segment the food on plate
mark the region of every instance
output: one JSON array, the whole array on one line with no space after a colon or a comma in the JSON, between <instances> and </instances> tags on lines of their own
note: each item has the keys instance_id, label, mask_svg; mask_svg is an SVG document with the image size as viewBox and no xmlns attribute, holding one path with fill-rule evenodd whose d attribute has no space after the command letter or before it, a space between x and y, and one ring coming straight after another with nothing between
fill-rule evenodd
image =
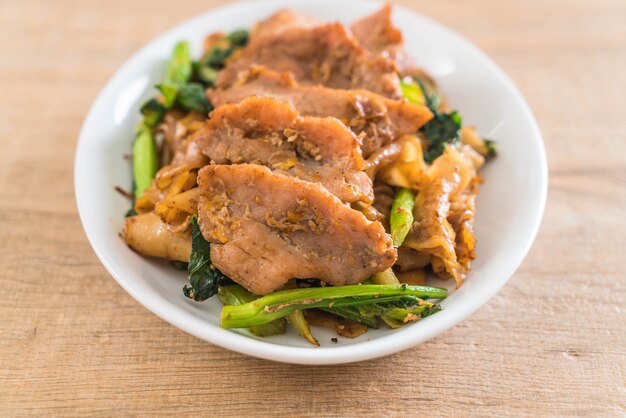
<instances>
[{"instance_id":1,"label":"food on plate","mask_svg":"<svg viewBox=\"0 0 626 418\"><path fill-rule=\"evenodd\" d=\"M399 80L392 61L383 57L372 54L363 48L345 26L339 23L332 23L311 27L297 27L289 26L282 30L274 30L270 33L262 32L251 37L248 45L238 54L230 59L222 71L218 74L216 82L218 87L227 88L238 80L240 72L246 70L252 65L264 65L278 71L290 71L295 79L304 84L319 84L335 88L363 88L393 98L400 98L402 94Z\"/></svg>"},{"instance_id":2,"label":"food on plate","mask_svg":"<svg viewBox=\"0 0 626 418\"><path fill-rule=\"evenodd\" d=\"M349 25L323 22L292 10L281 10L248 29L206 36L203 55L195 62L186 41L174 45L158 95L143 105L132 148L133 200L121 235L130 248L143 255L165 259L187 270L189 282L181 293L198 303L216 297L224 304L220 320L223 328L241 328L260 338L285 333L290 327L314 346L320 345L310 325L332 328L341 336L353 338L381 325L397 328L436 313L448 290L426 285L431 277L452 280L461 287L475 257L476 240L473 229L481 166L496 153L495 142L483 138L450 107L437 84L405 50L402 33L393 23L391 6L386 7Z\"/></svg>"},{"instance_id":3,"label":"food on plate","mask_svg":"<svg viewBox=\"0 0 626 418\"><path fill-rule=\"evenodd\" d=\"M203 130L198 133L196 139L204 155L217 164L240 164L247 163L266 166L276 172L321 184L341 201L349 203L360 201L371 203L373 199L372 181L365 172L365 162L361 154L359 142L353 132L336 118L301 117L295 107L287 103L269 98L253 97L244 98L240 103L222 105L213 111Z\"/></svg>"},{"instance_id":4,"label":"food on plate","mask_svg":"<svg viewBox=\"0 0 626 418\"><path fill-rule=\"evenodd\" d=\"M333 116L341 121L353 131L359 140L363 157L366 158L381 147L390 143L404 134L413 134L432 117L432 112L425 106L412 103L404 99L393 100L364 89L350 90L331 88L320 85L300 85L290 72L278 72L265 67L253 66L240 74L237 83L228 89L211 89L207 93L212 103L217 106L227 103L236 103L249 96L269 97L292 104L302 115L321 117Z\"/></svg>"},{"instance_id":5,"label":"food on plate","mask_svg":"<svg viewBox=\"0 0 626 418\"><path fill-rule=\"evenodd\" d=\"M370 221L358 211L352 209L320 183L306 181L254 164L235 164L231 165L208 165L201 170L198 181L201 192L198 208L198 220L204 237L211 242L211 257L213 266L257 295L264 295L276 290L293 278L316 278L335 286L360 283L369 277L392 266L396 258L396 251L389 236L380 222Z\"/></svg>"}]
</instances>

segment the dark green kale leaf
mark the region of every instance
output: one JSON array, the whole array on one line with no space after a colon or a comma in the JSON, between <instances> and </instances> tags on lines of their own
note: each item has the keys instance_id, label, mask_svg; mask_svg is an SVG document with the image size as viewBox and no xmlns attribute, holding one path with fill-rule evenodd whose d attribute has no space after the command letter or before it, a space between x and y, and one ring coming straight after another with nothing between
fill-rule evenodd
<instances>
[{"instance_id":1,"label":"dark green kale leaf","mask_svg":"<svg viewBox=\"0 0 626 418\"><path fill-rule=\"evenodd\" d=\"M247 30L241 29L240 30L236 30L230 33L227 37L230 42L231 46L235 48L240 48L244 46L248 43L249 39L249 34Z\"/></svg>"},{"instance_id":2,"label":"dark green kale leaf","mask_svg":"<svg viewBox=\"0 0 626 418\"><path fill-rule=\"evenodd\" d=\"M496 155L497 155L497 143L494 141L489 139L483 138L482 138L485 144L485 146L487 150L487 157L492 157Z\"/></svg>"},{"instance_id":3,"label":"dark green kale leaf","mask_svg":"<svg viewBox=\"0 0 626 418\"><path fill-rule=\"evenodd\" d=\"M434 116L431 120L420 129L424 136L427 142L427 149L423 156L426 162L431 163L442 154L447 146L457 144L459 140L459 130L462 124L462 117L455 111L448 113L443 113L438 110L442 100L441 94L430 80L414 75L413 79L419 86L424 96L426 106L430 109Z\"/></svg>"},{"instance_id":4,"label":"dark green kale leaf","mask_svg":"<svg viewBox=\"0 0 626 418\"><path fill-rule=\"evenodd\" d=\"M140 111L144 117L144 122L147 126L152 127L156 126L160 122L166 111L166 107L162 104L155 98L152 98L147 101L141 106Z\"/></svg>"},{"instance_id":5,"label":"dark green kale leaf","mask_svg":"<svg viewBox=\"0 0 626 418\"><path fill-rule=\"evenodd\" d=\"M138 215L138 214L135 210L133 205L125 214L124 216L127 218L129 217Z\"/></svg>"},{"instance_id":6,"label":"dark green kale leaf","mask_svg":"<svg viewBox=\"0 0 626 418\"><path fill-rule=\"evenodd\" d=\"M424 318L432 315L442 310L443 309L441 305L435 304L433 306L428 309L426 309L421 315L422 320Z\"/></svg>"},{"instance_id":7,"label":"dark green kale leaf","mask_svg":"<svg viewBox=\"0 0 626 418\"><path fill-rule=\"evenodd\" d=\"M210 243L204 238L202 234L196 218L192 218L192 250L190 256L188 267L189 280L190 284L184 286L183 291L185 296L196 301L203 301L217 294L219 282L227 282L231 280L225 276L211 264L210 253Z\"/></svg>"},{"instance_id":8,"label":"dark green kale leaf","mask_svg":"<svg viewBox=\"0 0 626 418\"><path fill-rule=\"evenodd\" d=\"M208 51L199 62L194 63L194 78L203 83L204 86L211 87L215 85L218 71L222 69L225 65L227 58L231 56L235 51L244 47L248 42L249 38L249 34L247 30L236 30L227 35Z\"/></svg>"},{"instance_id":9,"label":"dark green kale leaf","mask_svg":"<svg viewBox=\"0 0 626 418\"><path fill-rule=\"evenodd\" d=\"M218 46L219 47L214 47L208 51L201 61L201 64L210 66L214 68L223 68L226 59L231 55L235 48L231 47L222 48Z\"/></svg>"},{"instance_id":10,"label":"dark green kale leaf","mask_svg":"<svg viewBox=\"0 0 626 418\"><path fill-rule=\"evenodd\" d=\"M200 62L201 65L207 65L219 69L224 67L226 59L236 50L244 47L248 43L249 35L247 30L236 30L227 35L224 39L221 40L206 53Z\"/></svg>"},{"instance_id":11,"label":"dark green kale leaf","mask_svg":"<svg viewBox=\"0 0 626 418\"><path fill-rule=\"evenodd\" d=\"M203 86L198 83L187 83L179 86L176 100L176 104L180 107L187 110L196 111L202 113L207 113L213 109L212 105L206 96Z\"/></svg>"},{"instance_id":12,"label":"dark green kale leaf","mask_svg":"<svg viewBox=\"0 0 626 418\"><path fill-rule=\"evenodd\" d=\"M426 106L430 109L434 116L433 119L423 126L420 130L423 134L427 143L427 148L424 154L424 158L426 162L431 163L444 152L445 148L450 145L457 145L460 139L460 129L462 125L462 117L455 111L448 113L443 113L438 111L443 99L441 94L434 83L426 77L413 76L413 80L418 84L422 92ZM485 150L480 149L479 152L487 158L497 155L497 145L494 141L482 138Z\"/></svg>"},{"instance_id":13,"label":"dark green kale leaf","mask_svg":"<svg viewBox=\"0 0 626 418\"><path fill-rule=\"evenodd\" d=\"M207 65L203 65L199 62L195 62L194 67L195 76L205 87L213 87L215 84L219 70L220 69Z\"/></svg>"},{"instance_id":14,"label":"dark green kale leaf","mask_svg":"<svg viewBox=\"0 0 626 418\"><path fill-rule=\"evenodd\" d=\"M427 79L416 76L413 76L413 80L417 83L422 91L425 101L426 106L434 113L438 113L438 109L441 103L442 99L441 94L433 83Z\"/></svg>"},{"instance_id":15,"label":"dark green kale leaf","mask_svg":"<svg viewBox=\"0 0 626 418\"><path fill-rule=\"evenodd\" d=\"M424 154L424 158L426 162L431 163L444 152L445 148L450 145L456 145L459 140L459 129L461 128L462 120L461 116L455 111L448 113L438 113L434 112L434 117L420 129L427 141L428 145L426 152Z\"/></svg>"}]
</instances>

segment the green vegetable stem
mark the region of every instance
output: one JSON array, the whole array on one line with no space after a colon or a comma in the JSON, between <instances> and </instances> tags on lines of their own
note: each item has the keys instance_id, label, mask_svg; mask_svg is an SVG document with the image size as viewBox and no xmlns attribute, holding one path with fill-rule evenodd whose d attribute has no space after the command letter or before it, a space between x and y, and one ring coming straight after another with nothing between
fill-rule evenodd
<instances>
[{"instance_id":1,"label":"green vegetable stem","mask_svg":"<svg viewBox=\"0 0 626 418\"><path fill-rule=\"evenodd\" d=\"M141 196L145 190L150 187L158 168L158 155L156 143L152 133L152 129L143 122L137 127L136 136L133 145L132 159L135 194L137 198Z\"/></svg>"},{"instance_id":2,"label":"green vegetable stem","mask_svg":"<svg viewBox=\"0 0 626 418\"><path fill-rule=\"evenodd\" d=\"M392 269L393 268L389 268L381 272L378 272L371 276L371 282L378 285L399 285L400 283Z\"/></svg>"},{"instance_id":3,"label":"green vegetable stem","mask_svg":"<svg viewBox=\"0 0 626 418\"><path fill-rule=\"evenodd\" d=\"M182 41L175 45L167 65L164 79L165 83L182 84L187 83L191 77L192 73L192 60L191 62L189 43Z\"/></svg>"},{"instance_id":4,"label":"green vegetable stem","mask_svg":"<svg viewBox=\"0 0 626 418\"><path fill-rule=\"evenodd\" d=\"M245 304L257 299L259 297L251 293L239 285L233 284L231 285L223 286L219 286L218 297L225 306L235 306ZM286 333L286 322L284 318L279 318L279 319L260 325L253 326L248 329L252 334L261 337L265 337L275 335L280 335Z\"/></svg>"},{"instance_id":5,"label":"green vegetable stem","mask_svg":"<svg viewBox=\"0 0 626 418\"><path fill-rule=\"evenodd\" d=\"M420 105L424 105L426 103L426 99L422 90L419 84L413 80L401 80L400 83L403 95L408 101L414 104Z\"/></svg>"},{"instance_id":6,"label":"green vegetable stem","mask_svg":"<svg viewBox=\"0 0 626 418\"><path fill-rule=\"evenodd\" d=\"M302 310L296 310L286 315L286 318L289 323L298 333L301 336L315 346L319 346L320 345L316 338L313 336L309 325L303 314Z\"/></svg>"},{"instance_id":7,"label":"green vegetable stem","mask_svg":"<svg viewBox=\"0 0 626 418\"><path fill-rule=\"evenodd\" d=\"M403 242L406 236L410 230L414 219L413 212L415 201L415 192L409 189L403 188L399 188L393 199L390 215L390 233L395 247L399 247Z\"/></svg>"},{"instance_id":8,"label":"green vegetable stem","mask_svg":"<svg viewBox=\"0 0 626 418\"><path fill-rule=\"evenodd\" d=\"M419 299L441 299L447 297L447 290L442 288L404 285L348 285L348 286L309 288L285 290L276 292L240 306L224 306L221 315L221 325L225 328L243 328L266 323L285 316L298 309L343 307L365 305L373 303L381 304L389 302L409 302L413 304L419 304Z\"/></svg>"}]
</instances>

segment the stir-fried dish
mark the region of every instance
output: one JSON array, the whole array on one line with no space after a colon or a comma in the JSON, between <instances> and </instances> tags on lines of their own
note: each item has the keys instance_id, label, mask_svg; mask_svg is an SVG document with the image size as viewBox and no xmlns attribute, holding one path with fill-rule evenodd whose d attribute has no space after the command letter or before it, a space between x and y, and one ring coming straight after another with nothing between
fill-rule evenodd
<instances>
[{"instance_id":1,"label":"stir-fried dish","mask_svg":"<svg viewBox=\"0 0 626 418\"><path fill-rule=\"evenodd\" d=\"M243 328L257 336L282 335L289 325L317 347L310 325L329 327L346 337L355 337L380 326L400 327L439 311L437 301L447 297L447 289L425 286L429 276L455 280L460 287L475 257L474 214L481 165L496 152L493 142L482 138L451 109L432 78L415 64L404 48L402 33L392 24L390 5L348 26L338 23L325 23L290 10L281 10L248 30L212 34L205 39L203 56L194 61L186 41L175 45L157 96L141 106L142 120L136 130L132 156L134 186L133 205L126 218L122 236L129 246L142 255L170 260L174 267L188 270L189 283L182 288L185 296L199 303L215 296L224 304L220 320L223 328Z\"/></svg>"}]
</instances>

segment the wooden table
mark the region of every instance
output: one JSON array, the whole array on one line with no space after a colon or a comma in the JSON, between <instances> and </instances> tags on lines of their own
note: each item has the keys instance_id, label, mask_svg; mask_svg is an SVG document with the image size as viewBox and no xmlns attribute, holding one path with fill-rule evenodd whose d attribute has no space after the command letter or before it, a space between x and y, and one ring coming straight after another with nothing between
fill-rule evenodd
<instances>
[{"instance_id":1,"label":"wooden table","mask_svg":"<svg viewBox=\"0 0 626 418\"><path fill-rule=\"evenodd\" d=\"M72 179L74 149L81 123L94 97L113 72L143 44L173 25L223 1L162 0L32 1L0 1L0 140L2 144L0 223L0 415L126 415L178 413L227 416L269 416L298 415L331 416L429 415L438 416L625 416L626 323L624 266L626 254L626 2L577 0L492 2L479 0L403 2L459 31L491 55L519 86L536 115L545 138L550 168L550 190L545 217L537 240L521 268L499 294L471 318L437 338L408 351L378 360L335 367L306 367L280 364L242 356L196 339L160 320L125 293L106 272L87 243L76 212Z\"/></svg>"}]
</instances>

